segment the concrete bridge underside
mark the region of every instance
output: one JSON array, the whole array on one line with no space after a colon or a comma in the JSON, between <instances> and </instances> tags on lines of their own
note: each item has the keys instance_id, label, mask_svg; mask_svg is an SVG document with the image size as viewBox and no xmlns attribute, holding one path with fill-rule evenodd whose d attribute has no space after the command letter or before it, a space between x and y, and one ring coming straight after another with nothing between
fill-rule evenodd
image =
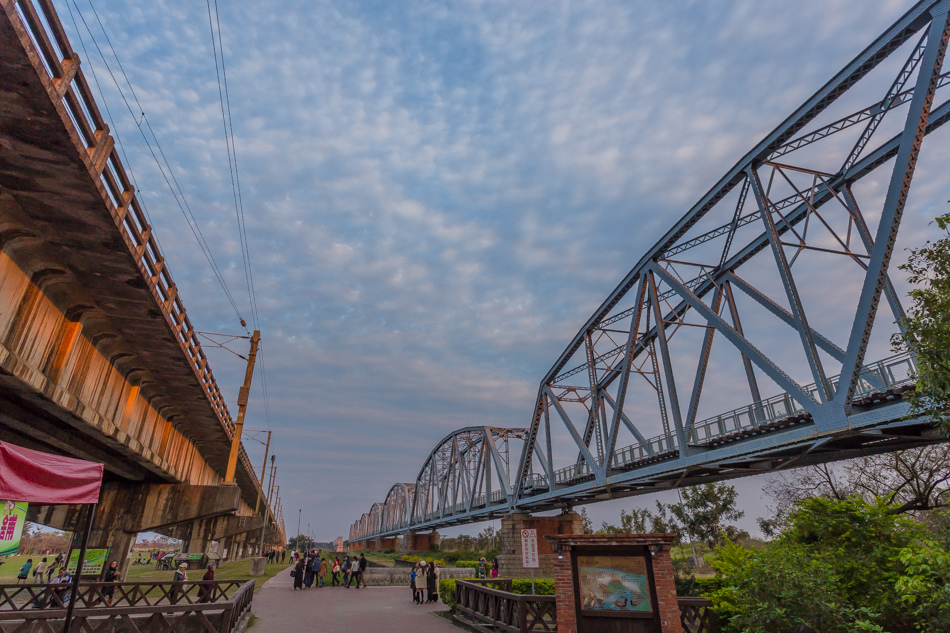
<instances>
[{"instance_id":1,"label":"concrete bridge underside","mask_svg":"<svg viewBox=\"0 0 950 633\"><path fill-rule=\"evenodd\" d=\"M242 527L259 532L263 518L252 516L262 488L242 446L234 486L223 485L233 430L233 422L117 153L51 3L0 0L0 440L104 463L106 483L96 529L132 533L144 529L180 533L216 516L240 518L204 532L213 536ZM77 527L74 511L36 507L33 518L66 530ZM283 538L270 513L271 536ZM164 506L164 517L154 514Z\"/></svg>"}]
</instances>

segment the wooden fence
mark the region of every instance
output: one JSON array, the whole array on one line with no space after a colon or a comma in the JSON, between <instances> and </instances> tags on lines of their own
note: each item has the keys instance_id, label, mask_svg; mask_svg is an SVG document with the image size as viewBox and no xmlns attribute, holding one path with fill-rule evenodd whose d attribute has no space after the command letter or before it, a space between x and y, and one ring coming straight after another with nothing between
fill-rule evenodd
<instances>
[{"instance_id":1,"label":"wooden fence","mask_svg":"<svg viewBox=\"0 0 950 633\"><path fill-rule=\"evenodd\" d=\"M456 580L456 597L455 620L484 633L502 633L557 632L556 598L552 595L524 595L511 592L511 580ZM679 598L681 621L684 633L719 633L719 626L709 600L702 598Z\"/></svg>"},{"instance_id":2,"label":"wooden fence","mask_svg":"<svg viewBox=\"0 0 950 633\"><path fill-rule=\"evenodd\" d=\"M108 583L100 582L82 583L75 597L72 630L87 633L108 633L121 630L127 633L231 633L252 606L255 580L175 583ZM69 602L74 599L67 584L34 584L30 585L0 585L0 632L5 633L58 633L62 630Z\"/></svg>"}]
</instances>

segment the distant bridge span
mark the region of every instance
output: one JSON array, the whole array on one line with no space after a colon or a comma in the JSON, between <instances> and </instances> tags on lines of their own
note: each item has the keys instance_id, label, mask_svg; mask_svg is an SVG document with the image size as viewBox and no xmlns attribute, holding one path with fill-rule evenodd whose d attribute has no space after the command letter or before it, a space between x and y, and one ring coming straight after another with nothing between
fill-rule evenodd
<instances>
[{"instance_id":1,"label":"distant bridge span","mask_svg":"<svg viewBox=\"0 0 950 633\"><path fill-rule=\"evenodd\" d=\"M457 433L473 438L462 446L454 433L438 444L413 484L397 484L387 498L351 526L349 540L356 542L483 520L512 512L539 511L946 441L927 419L911 418L902 394L914 386L914 358L906 353L869 363L864 358L871 348L879 359L888 354L888 335L904 317L901 301L887 273L922 141L950 119L950 101L934 99L950 78L942 69L950 31L947 0L925 0L915 5L742 158L646 253L579 331L541 382L526 429L466 429ZM886 163L892 173L883 195L861 180ZM521 439L522 447L518 461L505 460L498 444ZM877 316L882 296L887 309Z\"/></svg>"}]
</instances>

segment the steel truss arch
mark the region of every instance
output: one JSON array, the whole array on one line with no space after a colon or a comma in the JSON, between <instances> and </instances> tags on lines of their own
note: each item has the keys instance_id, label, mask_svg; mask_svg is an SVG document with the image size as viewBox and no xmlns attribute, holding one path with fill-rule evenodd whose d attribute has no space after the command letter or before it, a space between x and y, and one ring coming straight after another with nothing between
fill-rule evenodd
<instances>
[{"instance_id":1,"label":"steel truss arch","mask_svg":"<svg viewBox=\"0 0 950 633\"><path fill-rule=\"evenodd\" d=\"M943 67L950 34L950 0L919 1L733 166L635 265L575 336L541 381L526 430L517 430L524 446L510 480L483 500L462 486L500 468L492 453L478 447L497 437L491 427L470 427L450 434L430 453L416 481L416 493L404 531L479 521L504 511L544 510L945 441L928 420L910 418L902 393L914 387L915 361L909 352L869 363L872 327L895 329L905 314L887 272L923 139L950 120L950 100L938 91L950 81ZM861 189L860 180L886 164L892 167L883 202ZM822 292L828 275L850 280ZM477 476L467 460L481 458ZM877 316L882 297L888 310Z\"/></svg>"}]
</instances>

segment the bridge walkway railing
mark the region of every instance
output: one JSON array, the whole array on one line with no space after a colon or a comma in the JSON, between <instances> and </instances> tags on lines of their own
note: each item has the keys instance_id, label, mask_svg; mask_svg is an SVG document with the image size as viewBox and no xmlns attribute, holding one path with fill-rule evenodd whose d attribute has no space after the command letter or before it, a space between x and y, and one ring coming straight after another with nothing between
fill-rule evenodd
<instances>
[{"instance_id":1,"label":"bridge walkway railing","mask_svg":"<svg viewBox=\"0 0 950 633\"><path fill-rule=\"evenodd\" d=\"M71 630L92 632L122 630L132 633L172 633L184 630L198 630L208 633L232 633L251 608L255 584L255 580L237 581L203 581L183 583L113 583L97 582L81 583L75 599ZM71 596L68 585L48 583L28 585L0 585L0 631L11 633L26 631L33 633L58 633L62 630Z\"/></svg>"},{"instance_id":2,"label":"bridge walkway railing","mask_svg":"<svg viewBox=\"0 0 950 633\"><path fill-rule=\"evenodd\" d=\"M764 432L774 428L805 421L808 417L804 409L787 394L782 394L697 422L688 430L691 444L708 446L739 438L747 433ZM916 367L911 354L905 352L865 366L861 374L854 397L855 403L859 404L878 395L899 391L913 386ZM615 468L629 469L642 464L674 456L678 449L675 436L671 434L649 438L645 442L623 447L615 451L613 462ZM554 471L555 483L560 485L576 483L594 477L588 463L582 462ZM547 488L547 481L543 474L533 473L525 484L526 491ZM805 392L817 398L817 385L811 384L803 388ZM833 390L838 387L840 375L829 378Z\"/></svg>"},{"instance_id":3,"label":"bridge walkway railing","mask_svg":"<svg viewBox=\"0 0 950 633\"><path fill-rule=\"evenodd\" d=\"M199 342L198 336L177 293L177 288L168 270L131 181L120 159L109 129L93 97L93 93L80 67L79 57L72 48L51 0L0 0L0 6L14 22L14 27L22 25L33 45L46 72L50 97L62 108L78 137L87 167L98 188L160 309L173 329L177 341L189 362L229 438L233 434L234 423Z\"/></svg>"},{"instance_id":4,"label":"bridge walkway railing","mask_svg":"<svg viewBox=\"0 0 950 633\"><path fill-rule=\"evenodd\" d=\"M528 633L539 632L554 633L558 630L557 623L556 597L552 595L515 594L511 592L512 584L511 579L491 579L481 580L470 579L456 581L456 602L454 620L483 633ZM707 599L699 597L683 597L678 599L680 618L684 633L719 633L720 629L715 613L711 609L712 603Z\"/></svg>"}]
</instances>

